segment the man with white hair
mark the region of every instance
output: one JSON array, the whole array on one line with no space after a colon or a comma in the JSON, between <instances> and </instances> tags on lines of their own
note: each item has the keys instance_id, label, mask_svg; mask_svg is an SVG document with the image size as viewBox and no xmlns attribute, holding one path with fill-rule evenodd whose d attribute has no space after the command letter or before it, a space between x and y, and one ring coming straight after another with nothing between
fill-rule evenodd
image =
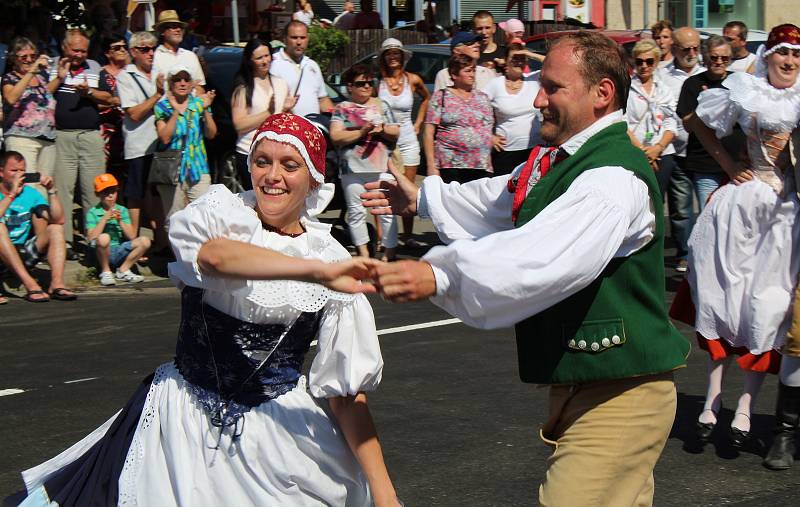
<instances>
[{"instance_id":1,"label":"man with white hair","mask_svg":"<svg viewBox=\"0 0 800 507\"><path fill-rule=\"evenodd\" d=\"M455 33L450 42L451 51L451 55L464 54L473 59L477 65L480 56L481 47L480 43L482 39L480 35L475 34L471 32L462 31ZM478 65L475 71L475 88L482 91L497 75L493 70L483 66ZM434 85L434 89L438 90L453 86L453 82L450 76L448 69L444 68L436 74Z\"/></svg>"},{"instance_id":2,"label":"man with white hair","mask_svg":"<svg viewBox=\"0 0 800 507\"><path fill-rule=\"evenodd\" d=\"M131 53L133 60L117 77L117 91L125 115L123 121L123 135L125 140L124 155L128 169L128 177L122 193L126 197L133 227L138 236L141 211L145 200L149 170L157 142L157 136L153 108L162 95L161 77L153 79L153 63L157 40L155 36L148 32L135 32L130 39ZM154 83L155 79L159 81L159 87Z\"/></svg>"}]
</instances>

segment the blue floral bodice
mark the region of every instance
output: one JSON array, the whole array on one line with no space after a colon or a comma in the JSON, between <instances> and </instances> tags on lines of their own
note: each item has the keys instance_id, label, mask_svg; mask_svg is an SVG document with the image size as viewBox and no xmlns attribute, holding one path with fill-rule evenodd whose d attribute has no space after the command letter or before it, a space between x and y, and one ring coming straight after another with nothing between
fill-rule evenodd
<instances>
[{"instance_id":1,"label":"blue floral bodice","mask_svg":"<svg viewBox=\"0 0 800 507\"><path fill-rule=\"evenodd\" d=\"M191 385L200 402L209 412L215 425L226 426L233 424L246 411L292 390L299 380L304 357L318 331L322 312L303 312L288 330L285 324L257 324L240 320L216 309L203 302L203 290L186 286L182 292L181 320L174 364L182 375ZM278 341L285 331L285 336L279 345ZM265 359L263 366L258 368Z\"/></svg>"}]
</instances>

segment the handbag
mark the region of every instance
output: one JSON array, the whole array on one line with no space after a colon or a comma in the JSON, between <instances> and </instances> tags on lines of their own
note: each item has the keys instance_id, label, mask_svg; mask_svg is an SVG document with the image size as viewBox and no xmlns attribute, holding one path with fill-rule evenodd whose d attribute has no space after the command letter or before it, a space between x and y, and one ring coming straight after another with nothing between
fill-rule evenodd
<instances>
[{"instance_id":1,"label":"handbag","mask_svg":"<svg viewBox=\"0 0 800 507\"><path fill-rule=\"evenodd\" d=\"M183 156L188 138L188 123L187 130L183 138L183 149L165 149L154 153L149 172L147 183L150 185L168 185L177 186L179 182L179 175Z\"/></svg>"}]
</instances>

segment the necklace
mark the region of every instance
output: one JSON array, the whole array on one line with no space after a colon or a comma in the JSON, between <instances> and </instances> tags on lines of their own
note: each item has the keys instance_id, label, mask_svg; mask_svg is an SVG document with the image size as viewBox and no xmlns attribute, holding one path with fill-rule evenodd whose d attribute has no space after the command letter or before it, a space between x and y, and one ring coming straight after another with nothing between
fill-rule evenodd
<instances>
[{"instance_id":1,"label":"necklace","mask_svg":"<svg viewBox=\"0 0 800 507\"><path fill-rule=\"evenodd\" d=\"M516 91L520 89L523 85L523 81L522 80L514 81L506 80L506 85L509 91Z\"/></svg>"},{"instance_id":2,"label":"necklace","mask_svg":"<svg viewBox=\"0 0 800 507\"><path fill-rule=\"evenodd\" d=\"M296 233L289 233L282 230L281 229L262 222L263 227L268 231L273 232L279 235L288 237L295 238L300 236L307 231L301 222L300 225L302 232Z\"/></svg>"},{"instance_id":3,"label":"necklace","mask_svg":"<svg viewBox=\"0 0 800 507\"><path fill-rule=\"evenodd\" d=\"M403 82L403 77L401 74L399 78L391 78L388 76L384 78L385 81L391 91L394 92L398 91L402 88Z\"/></svg>"}]
</instances>

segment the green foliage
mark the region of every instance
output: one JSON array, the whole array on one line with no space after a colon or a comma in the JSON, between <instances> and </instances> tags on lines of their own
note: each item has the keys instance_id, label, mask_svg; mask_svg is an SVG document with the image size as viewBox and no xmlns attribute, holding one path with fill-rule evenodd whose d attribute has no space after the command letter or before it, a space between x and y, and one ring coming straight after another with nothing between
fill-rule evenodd
<instances>
[{"instance_id":1,"label":"green foliage","mask_svg":"<svg viewBox=\"0 0 800 507\"><path fill-rule=\"evenodd\" d=\"M325 29L317 26L311 26L309 30L309 44L305 54L317 62L324 74L326 71L330 61L343 52L346 45L350 44L350 38L344 31L334 28L329 28Z\"/></svg>"}]
</instances>

